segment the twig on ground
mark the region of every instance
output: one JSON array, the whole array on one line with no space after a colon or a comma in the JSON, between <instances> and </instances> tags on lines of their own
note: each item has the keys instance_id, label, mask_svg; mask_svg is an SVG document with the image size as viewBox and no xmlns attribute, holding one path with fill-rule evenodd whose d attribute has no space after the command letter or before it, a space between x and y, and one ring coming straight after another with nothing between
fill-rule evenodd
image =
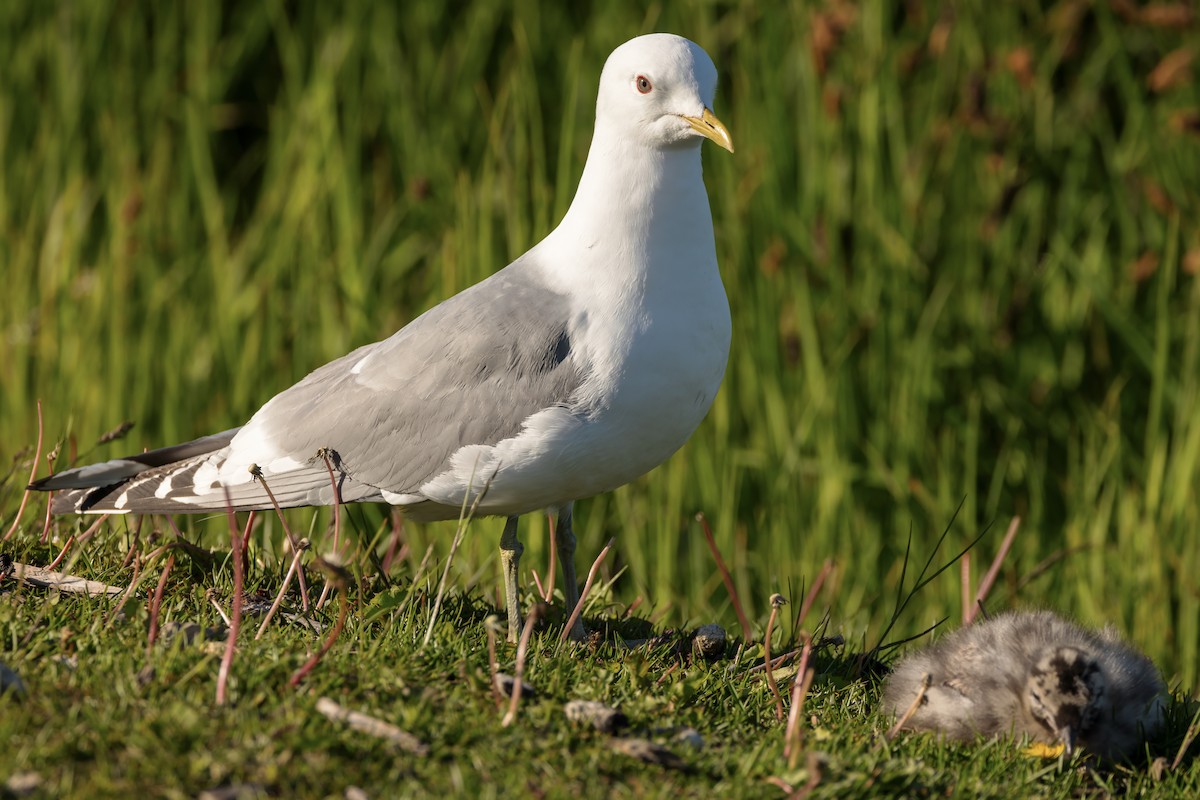
<instances>
[{"instance_id":1,"label":"twig on ground","mask_svg":"<svg viewBox=\"0 0 1200 800\"><path fill-rule=\"evenodd\" d=\"M392 724L366 714L347 709L327 697L322 697L317 700L316 710L331 721L342 723L356 731L392 742L402 750L416 756L428 756L430 747L411 734Z\"/></svg>"},{"instance_id":2,"label":"twig on ground","mask_svg":"<svg viewBox=\"0 0 1200 800\"><path fill-rule=\"evenodd\" d=\"M40 460L43 443L43 419L40 398L36 403L38 422L38 434L35 449L34 459L27 484L32 484L35 479ZM24 492L15 517L3 540L8 541L13 535L18 527L32 490L27 487Z\"/></svg>"},{"instance_id":3,"label":"twig on ground","mask_svg":"<svg viewBox=\"0 0 1200 800\"><path fill-rule=\"evenodd\" d=\"M575 607L565 623L560 639L562 643L567 640L574 625L581 617L587 599L592 587L600 566L615 542L615 538L610 538L608 542L602 549L590 569L583 588Z\"/></svg>"},{"instance_id":4,"label":"twig on ground","mask_svg":"<svg viewBox=\"0 0 1200 800\"><path fill-rule=\"evenodd\" d=\"M732 603L742 629L743 641L748 642L752 640L751 626L745 613L730 573L718 549L710 526L703 512L698 512L695 519L700 523L707 542Z\"/></svg>"},{"instance_id":5,"label":"twig on ground","mask_svg":"<svg viewBox=\"0 0 1200 800\"><path fill-rule=\"evenodd\" d=\"M12 563L13 570L12 579L21 582L25 582L38 587L54 589L63 592L97 596L102 595L117 596L125 592L124 588L109 585L102 582L89 580L80 577L17 562Z\"/></svg>"},{"instance_id":6,"label":"twig on ground","mask_svg":"<svg viewBox=\"0 0 1200 800\"><path fill-rule=\"evenodd\" d=\"M507 727L514 723L519 706L523 685L523 679L529 642L535 623L540 614L541 606L534 604L527 616L517 649L514 682L509 708L502 722L502 727Z\"/></svg>"},{"instance_id":7,"label":"twig on ground","mask_svg":"<svg viewBox=\"0 0 1200 800\"><path fill-rule=\"evenodd\" d=\"M764 665L768 685L775 700L777 721L783 721L784 715L783 702L771 667L770 648L770 642L774 624L780 608L788 602L782 595L775 593L770 596L771 609L764 636Z\"/></svg>"}]
</instances>

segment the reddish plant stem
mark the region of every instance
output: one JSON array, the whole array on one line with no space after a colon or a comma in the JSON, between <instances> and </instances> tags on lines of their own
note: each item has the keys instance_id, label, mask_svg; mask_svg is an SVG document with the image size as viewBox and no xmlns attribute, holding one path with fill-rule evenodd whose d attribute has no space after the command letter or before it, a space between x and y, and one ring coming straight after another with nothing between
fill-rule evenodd
<instances>
[{"instance_id":1,"label":"reddish plant stem","mask_svg":"<svg viewBox=\"0 0 1200 800\"><path fill-rule=\"evenodd\" d=\"M40 460L43 443L43 419L40 399L36 402L38 421L38 434L35 449L35 456L27 484L32 484L35 479ZM24 492L16 515L9 529L4 537L3 541L8 541L16 531L31 493L31 489L27 488Z\"/></svg>"},{"instance_id":2,"label":"reddish plant stem","mask_svg":"<svg viewBox=\"0 0 1200 800\"><path fill-rule=\"evenodd\" d=\"M601 564L616 540L611 538L601 551L591 567L578 601L570 616L564 626L560 641L565 642L577 620L581 617L587 599Z\"/></svg>"},{"instance_id":3,"label":"reddish plant stem","mask_svg":"<svg viewBox=\"0 0 1200 800\"><path fill-rule=\"evenodd\" d=\"M973 616L971 612L971 553L964 553L960 561L960 579L962 614L962 625L970 625Z\"/></svg>"},{"instance_id":4,"label":"reddish plant stem","mask_svg":"<svg viewBox=\"0 0 1200 800\"><path fill-rule=\"evenodd\" d=\"M801 631L804 642L797 671L797 676L793 683L787 725L785 731L785 743L784 756L788 759L789 769L795 769L802 744L802 734L799 720L805 698L810 687L814 673L808 666L812 647L811 636Z\"/></svg>"},{"instance_id":5,"label":"reddish plant stem","mask_svg":"<svg viewBox=\"0 0 1200 800\"><path fill-rule=\"evenodd\" d=\"M697 521L701 524L704 534L732 603L742 629L743 640L747 642L751 641L752 635L750 624L744 610L730 573L721 555L706 517L702 512L696 515Z\"/></svg>"},{"instance_id":6,"label":"reddish plant stem","mask_svg":"<svg viewBox=\"0 0 1200 800\"><path fill-rule=\"evenodd\" d=\"M348 588L346 581L337 577L331 577L330 582L335 583L340 600L340 608L338 618L321 647L307 662L292 675L288 684L295 689L312 671L331 648L343 629L348 616L349 607ZM319 557L317 563L322 563Z\"/></svg>"},{"instance_id":7,"label":"reddish plant stem","mask_svg":"<svg viewBox=\"0 0 1200 800\"><path fill-rule=\"evenodd\" d=\"M265 616L255 636L256 641L262 637L271 620L278 610L294 576L298 569L300 559L304 551L309 547L308 539L300 539L299 548L295 551L283 584L272 605Z\"/></svg>"},{"instance_id":8,"label":"reddish plant stem","mask_svg":"<svg viewBox=\"0 0 1200 800\"><path fill-rule=\"evenodd\" d=\"M1012 520L996 556L982 581L976 594L975 601L971 608L969 621L973 619L989 593L998 575L1000 568L1014 541L1022 519L1016 515Z\"/></svg>"},{"instance_id":9,"label":"reddish plant stem","mask_svg":"<svg viewBox=\"0 0 1200 800\"><path fill-rule=\"evenodd\" d=\"M764 667L769 688L775 700L777 721L783 721L784 717L783 702L771 667L770 644L774 625L780 607L787 603L786 599L777 593L770 597L771 608L764 636Z\"/></svg>"},{"instance_id":10,"label":"reddish plant stem","mask_svg":"<svg viewBox=\"0 0 1200 800\"><path fill-rule=\"evenodd\" d=\"M276 512L291 547L295 551L298 546L298 541L290 530L285 517L260 467L255 464L250 467L250 474L262 484ZM304 570L300 569L298 573L299 586L301 591L302 611L307 613L310 606L308 592Z\"/></svg>"},{"instance_id":11,"label":"reddish plant stem","mask_svg":"<svg viewBox=\"0 0 1200 800\"><path fill-rule=\"evenodd\" d=\"M408 553L407 541L402 544L404 520L399 511L393 507L390 517L392 524L393 532L388 549L382 562L382 570L385 575L390 574L394 561L403 559Z\"/></svg>"},{"instance_id":12,"label":"reddish plant stem","mask_svg":"<svg viewBox=\"0 0 1200 800\"><path fill-rule=\"evenodd\" d=\"M149 630L146 651L147 659L151 655L159 630L159 614L167 580L175 561L175 556L172 551L168 556L151 602L149 618Z\"/></svg>"},{"instance_id":13,"label":"reddish plant stem","mask_svg":"<svg viewBox=\"0 0 1200 800\"><path fill-rule=\"evenodd\" d=\"M340 533L340 509L342 502L342 498L339 486L334 476L332 464L328 449L322 447L320 454L327 468L333 492L334 504L333 503L334 531L333 549L334 553L339 553Z\"/></svg>"},{"instance_id":14,"label":"reddish plant stem","mask_svg":"<svg viewBox=\"0 0 1200 800\"><path fill-rule=\"evenodd\" d=\"M92 536L109 516L109 514L102 514L90 527L77 537L73 534L66 542L58 555L45 569L56 570L63 560L68 551L76 542L83 543Z\"/></svg>"},{"instance_id":15,"label":"reddish plant stem","mask_svg":"<svg viewBox=\"0 0 1200 800\"><path fill-rule=\"evenodd\" d=\"M507 727L515 721L520 702L528 647L534 625L540 614L540 605L534 604L526 618L523 630L519 642L516 657L514 684L508 711L502 721L502 727Z\"/></svg>"},{"instance_id":16,"label":"reddish plant stem","mask_svg":"<svg viewBox=\"0 0 1200 800\"><path fill-rule=\"evenodd\" d=\"M236 642L241 623L244 579L240 549L241 537L227 489L226 490L226 501L231 540L231 558L234 574L233 600L225 651L221 662L218 675L216 701L218 705L224 705L227 701L229 677L236 648Z\"/></svg>"}]
</instances>

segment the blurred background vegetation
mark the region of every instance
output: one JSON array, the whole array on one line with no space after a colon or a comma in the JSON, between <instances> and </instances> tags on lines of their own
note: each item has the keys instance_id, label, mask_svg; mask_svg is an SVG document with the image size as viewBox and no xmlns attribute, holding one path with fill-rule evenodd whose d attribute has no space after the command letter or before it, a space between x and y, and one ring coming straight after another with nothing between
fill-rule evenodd
<instances>
[{"instance_id":1,"label":"blurred background vegetation","mask_svg":"<svg viewBox=\"0 0 1200 800\"><path fill-rule=\"evenodd\" d=\"M762 625L772 591L795 596L828 557L839 566L825 597L834 630L871 645L893 610L907 539L921 562L948 525L948 552L988 529L973 556L976 573L992 557L1013 514L1024 520L989 606L1048 605L1089 622L1112 622L1159 661L1173 685L1200 687L1200 103L1194 75L1200 43L1193 5L1115 0L993 3L715 2L538 4L524 0L448 3L100 2L0 3L0 382L0 524L11 524L30 463L41 400L48 446L64 441L57 466L184 440L239 424L274 393L354 346L386 336L431 305L502 267L550 230L570 201L588 149L597 77L608 51L638 33L669 29L704 45L722 74L715 109L735 136L735 156L707 147L704 161L735 332L726 383L708 420L680 455L637 484L578 506L581 570L610 535L617 535L615 599L643 598L666 625L735 620L693 515L705 511L753 618ZM457 585L495 593L497 520L476 524L458 563ZM957 569L928 585L908 608L893 636L961 615ZM448 550L450 527L408 528L413 553ZM538 518L526 523L527 561L544 572L547 526ZM363 508L354 519L367 538L383 523L386 509ZM94 447L97 437L128 419L138 424L124 441ZM304 529L329 519L306 510L293 516ZM22 525L40 532L40 504ZM63 539L80 523L66 518L55 532ZM262 547L281 538L268 519Z\"/></svg>"}]
</instances>

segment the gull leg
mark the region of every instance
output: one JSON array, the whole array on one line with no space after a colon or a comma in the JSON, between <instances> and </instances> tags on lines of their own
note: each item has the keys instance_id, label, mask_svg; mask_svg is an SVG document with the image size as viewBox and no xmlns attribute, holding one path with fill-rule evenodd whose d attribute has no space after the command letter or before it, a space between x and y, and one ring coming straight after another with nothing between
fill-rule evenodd
<instances>
[{"instance_id":1,"label":"gull leg","mask_svg":"<svg viewBox=\"0 0 1200 800\"><path fill-rule=\"evenodd\" d=\"M515 515L507 518L500 542L501 559L503 568L509 632L508 641L515 644L519 639L521 627L518 578L520 558L524 548L518 539L517 528L519 517Z\"/></svg>"},{"instance_id":2,"label":"gull leg","mask_svg":"<svg viewBox=\"0 0 1200 800\"><path fill-rule=\"evenodd\" d=\"M574 561L576 546L576 537L572 529L573 503L566 503L559 511L555 534L558 557L562 567L564 603L564 615L569 617L579 600L579 591ZM570 631L571 640L583 641L586 635L581 616Z\"/></svg>"}]
</instances>

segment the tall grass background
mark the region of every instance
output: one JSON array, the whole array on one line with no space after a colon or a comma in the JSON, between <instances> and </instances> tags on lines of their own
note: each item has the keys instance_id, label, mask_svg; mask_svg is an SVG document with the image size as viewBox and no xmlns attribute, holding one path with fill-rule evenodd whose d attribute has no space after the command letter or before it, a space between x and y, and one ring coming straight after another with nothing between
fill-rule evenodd
<instances>
[{"instance_id":1,"label":"tall grass background","mask_svg":"<svg viewBox=\"0 0 1200 800\"><path fill-rule=\"evenodd\" d=\"M722 76L715 109L733 133L737 154L706 148L705 169L735 332L726 382L709 417L684 450L645 479L576 507L581 562L617 535L615 594L627 603L642 595L668 625L734 618L693 515L705 512L752 617L765 620L771 592L796 593L828 557L839 563L827 600L835 629L871 644L891 615L907 542L922 561L949 525L948 552L986 530L974 562L990 559L1011 516L1023 521L990 606L1048 605L1091 622L1113 622L1158 661L1175 686L1200 689L1200 99L1193 76L1198 27L1188 7L1065 0L1055 3L592 3L571 8L528 2L165 3L104 1L0 4L0 382L0 523L11 523L33 452L40 399L49 445L64 442L58 466L184 440L240 424L264 401L325 361L392 332L435 303L504 266L551 229L570 202L588 148L598 73L609 50L639 33L665 29L693 38L711 53ZM495 592L497 521L477 522L456 561L457 586ZM947 573L919 593L893 633L901 636L960 613L958 579ZM534 514L524 526L526 562L544 570L548 526ZM408 528L415 553L449 550L450 527ZM367 538L386 521L385 509L363 508L353 519ZM138 422L125 441L94 447L91 442L126 419ZM321 530L329 512L299 511L296 525ZM268 520L263 547L280 535Z\"/></svg>"}]
</instances>

